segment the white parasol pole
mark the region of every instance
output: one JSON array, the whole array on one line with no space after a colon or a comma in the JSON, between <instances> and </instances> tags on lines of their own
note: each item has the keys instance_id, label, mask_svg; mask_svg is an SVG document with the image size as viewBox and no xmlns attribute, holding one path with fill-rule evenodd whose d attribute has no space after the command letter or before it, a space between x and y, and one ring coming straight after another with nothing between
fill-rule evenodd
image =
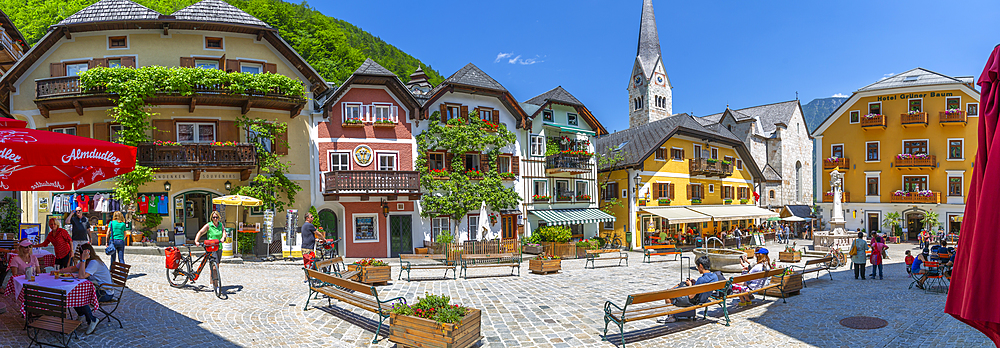
<instances>
[{"instance_id":1,"label":"white parasol pole","mask_svg":"<svg viewBox=\"0 0 1000 348\"><path fill-rule=\"evenodd\" d=\"M489 219L486 206L485 201L483 201L480 211L478 224L477 228L480 232L480 238L481 240L486 238L486 233L491 232L491 228L489 223Z\"/></svg>"}]
</instances>

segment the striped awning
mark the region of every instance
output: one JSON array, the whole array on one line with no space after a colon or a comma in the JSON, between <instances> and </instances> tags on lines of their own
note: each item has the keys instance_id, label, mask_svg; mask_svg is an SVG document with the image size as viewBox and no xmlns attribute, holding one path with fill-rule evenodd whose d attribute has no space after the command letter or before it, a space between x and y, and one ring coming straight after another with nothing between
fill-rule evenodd
<instances>
[{"instance_id":1,"label":"striped awning","mask_svg":"<svg viewBox=\"0 0 1000 348\"><path fill-rule=\"evenodd\" d=\"M744 205L726 205L724 206L691 206L687 208L700 213L711 216L714 221L745 220L750 219L776 217L780 214L754 206Z\"/></svg>"},{"instance_id":2,"label":"striped awning","mask_svg":"<svg viewBox=\"0 0 1000 348\"><path fill-rule=\"evenodd\" d=\"M584 224L608 222L615 222L615 217L595 208L588 208L584 209L567 209L539 210L527 211L550 225L561 225Z\"/></svg>"}]
</instances>

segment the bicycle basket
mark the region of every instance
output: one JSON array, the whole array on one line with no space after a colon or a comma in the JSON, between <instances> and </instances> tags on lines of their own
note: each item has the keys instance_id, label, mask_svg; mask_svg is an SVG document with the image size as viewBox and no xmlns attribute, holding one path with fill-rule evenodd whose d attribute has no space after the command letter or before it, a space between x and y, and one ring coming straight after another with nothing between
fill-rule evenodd
<instances>
[{"instance_id":1,"label":"bicycle basket","mask_svg":"<svg viewBox=\"0 0 1000 348\"><path fill-rule=\"evenodd\" d=\"M203 244L206 251L207 252L214 252L219 250L219 240L212 239L214 240L206 240Z\"/></svg>"},{"instance_id":2,"label":"bicycle basket","mask_svg":"<svg viewBox=\"0 0 1000 348\"><path fill-rule=\"evenodd\" d=\"M322 245L324 249L333 249L335 245L335 241L333 240L325 240Z\"/></svg>"},{"instance_id":3,"label":"bicycle basket","mask_svg":"<svg viewBox=\"0 0 1000 348\"><path fill-rule=\"evenodd\" d=\"M166 269L176 269L179 265L179 263L182 257L179 249L175 247L169 247L165 249L166 261Z\"/></svg>"}]
</instances>

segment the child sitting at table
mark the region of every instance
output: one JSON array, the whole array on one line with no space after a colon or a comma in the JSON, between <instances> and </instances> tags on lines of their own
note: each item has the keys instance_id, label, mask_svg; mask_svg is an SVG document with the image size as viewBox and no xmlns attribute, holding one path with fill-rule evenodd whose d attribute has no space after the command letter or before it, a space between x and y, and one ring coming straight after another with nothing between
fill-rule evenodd
<instances>
[{"instance_id":1,"label":"child sitting at table","mask_svg":"<svg viewBox=\"0 0 1000 348\"><path fill-rule=\"evenodd\" d=\"M24 275L27 268L33 266L36 274L41 272L38 260L32 253L31 248L32 244L27 239L20 241L16 248L16 254L10 259L9 268L11 271L13 277Z\"/></svg>"},{"instance_id":2,"label":"child sitting at table","mask_svg":"<svg viewBox=\"0 0 1000 348\"><path fill-rule=\"evenodd\" d=\"M57 272L64 273L78 273L78 278L83 279L87 279L93 283L97 292L98 302L106 302L112 299L112 295L108 294L101 287L105 284L112 284L110 272L108 268L94 250L90 244L82 244L78 249L77 253L82 261L76 265L61 269ZM94 315L89 305L74 308L79 315L86 317L88 324L87 334L91 334L97 326L98 321Z\"/></svg>"}]
</instances>

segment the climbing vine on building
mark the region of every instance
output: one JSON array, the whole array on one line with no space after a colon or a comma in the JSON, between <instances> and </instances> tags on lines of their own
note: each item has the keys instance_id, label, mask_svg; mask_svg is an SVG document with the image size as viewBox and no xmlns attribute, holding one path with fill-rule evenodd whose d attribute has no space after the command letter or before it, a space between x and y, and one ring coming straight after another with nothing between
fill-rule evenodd
<instances>
[{"instance_id":1,"label":"climbing vine on building","mask_svg":"<svg viewBox=\"0 0 1000 348\"><path fill-rule=\"evenodd\" d=\"M301 186L286 177L290 167L290 162L282 162L280 157L272 151L275 146L287 146L279 135L287 132L287 123L281 122L270 122L260 119L252 119L243 115L236 119L238 127L245 130L248 135L252 135L249 140L255 146L258 164L257 173L250 181L249 185L234 187L231 193L253 197L261 200L265 207L272 207L278 211L284 210L285 204L293 205L295 195L301 190ZM280 199L283 194L285 200ZM271 145L269 149L267 144Z\"/></svg>"},{"instance_id":2,"label":"climbing vine on building","mask_svg":"<svg viewBox=\"0 0 1000 348\"><path fill-rule=\"evenodd\" d=\"M149 111L150 106L148 99L158 94L171 94L187 96L194 94L196 86L215 86L220 90L233 95L241 95L277 93L293 98L305 98L305 88L302 83L283 75L270 74L229 73L216 69L208 69L151 66L136 68L126 68L122 67L110 68L98 67L80 74L79 82L81 90L86 93L106 93L115 95L116 104L109 112L116 122L124 127L118 134L117 143L133 146L152 141L151 133L157 131L151 124L151 119L155 114ZM134 203L141 186L152 181L155 169L137 165L134 171L116 177L115 194L126 205ZM271 180L281 181L282 177Z\"/></svg>"},{"instance_id":3,"label":"climbing vine on building","mask_svg":"<svg viewBox=\"0 0 1000 348\"><path fill-rule=\"evenodd\" d=\"M512 147L517 137L502 124L495 130L488 124L480 119L477 111L469 113L468 121L457 118L441 123L439 111L431 114L429 128L416 137L419 155L416 164L424 194L421 199L423 217L448 216L458 221L470 212L478 210L483 202L493 211L515 208L522 198L513 188L505 187L503 183L504 175L498 172L497 160L502 151L506 148L516 155L516 150ZM482 168L477 172L468 170L464 160L465 153L477 153L488 157L489 168ZM453 155L450 162L446 162L442 171L430 170L428 155L432 152L445 152Z\"/></svg>"}]
</instances>

